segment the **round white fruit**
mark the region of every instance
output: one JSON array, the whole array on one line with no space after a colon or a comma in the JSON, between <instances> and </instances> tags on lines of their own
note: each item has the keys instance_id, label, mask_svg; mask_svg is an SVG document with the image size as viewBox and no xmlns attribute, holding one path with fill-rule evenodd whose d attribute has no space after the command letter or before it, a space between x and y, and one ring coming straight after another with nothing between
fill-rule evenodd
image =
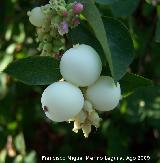
<instances>
[{"instance_id":1,"label":"round white fruit","mask_svg":"<svg viewBox=\"0 0 160 163\"><path fill-rule=\"evenodd\" d=\"M82 93L80 89L69 83L62 81L60 82L56 82L48 86L44 91L41 98L41 101L43 109L44 110L47 117L52 120L56 122L61 122L66 121L73 117L79 113L83 107L84 102L84 98Z\"/></svg>"},{"instance_id":2,"label":"round white fruit","mask_svg":"<svg viewBox=\"0 0 160 163\"><path fill-rule=\"evenodd\" d=\"M115 84L113 79L111 77L107 76L101 76L96 82L87 89L87 91L86 95L88 100L92 103L95 108L96 109L100 111L108 111L114 109L119 103L120 98L121 100L121 92L120 85L117 81L117 84Z\"/></svg>"},{"instance_id":3,"label":"round white fruit","mask_svg":"<svg viewBox=\"0 0 160 163\"><path fill-rule=\"evenodd\" d=\"M60 71L62 75L65 80L70 82L77 86L83 87L88 86L92 84L99 78L102 68L102 64L99 56L95 50L90 46L82 44L83 45L78 45L70 49L65 52L61 59L60 66Z\"/></svg>"},{"instance_id":4,"label":"round white fruit","mask_svg":"<svg viewBox=\"0 0 160 163\"><path fill-rule=\"evenodd\" d=\"M33 25L37 27L41 27L43 25L46 18L46 17L43 13L41 9L41 7L35 7L34 10L33 8L29 14L29 20L31 23Z\"/></svg>"}]
</instances>

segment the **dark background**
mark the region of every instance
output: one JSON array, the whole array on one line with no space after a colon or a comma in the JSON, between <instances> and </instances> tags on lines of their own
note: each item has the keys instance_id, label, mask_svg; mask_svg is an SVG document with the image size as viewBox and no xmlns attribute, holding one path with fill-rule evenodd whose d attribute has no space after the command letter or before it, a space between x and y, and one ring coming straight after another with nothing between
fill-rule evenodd
<instances>
[{"instance_id":1,"label":"dark background","mask_svg":"<svg viewBox=\"0 0 160 163\"><path fill-rule=\"evenodd\" d=\"M7 162L25 162L29 163L40 162L42 155L51 156L65 156L69 155L76 156L125 156L145 156L149 155L152 159L147 162L160 163L160 78L160 44L156 42L158 36L156 30L158 18L158 13L155 6L149 4L142 0L128 6L122 5L122 9L116 10L116 5L110 9L106 6L98 5L102 15L111 15L117 17L121 13L119 18L128 27L133 39L135 50L135 59L130 67L130 71L141 75L154 81L153 87L139 89L133 94L122 100L118 108L113 111L102 114L103 120L100 128L96 131L94 128L88 139L84 139L82 132L76 134L72 132L73 124L61 123L53 123L46 118L41 108L40 100L42 92L45 87L35 86L27 86L15 80L1 72L13 60L39 54L36 50L37 45L35 41L35 29L29 22L26 12L36 6L41 5L46 3L46 1L22 0L4 0L0 2L0 72L0 163Z\"/></svg>"}]
</instances>

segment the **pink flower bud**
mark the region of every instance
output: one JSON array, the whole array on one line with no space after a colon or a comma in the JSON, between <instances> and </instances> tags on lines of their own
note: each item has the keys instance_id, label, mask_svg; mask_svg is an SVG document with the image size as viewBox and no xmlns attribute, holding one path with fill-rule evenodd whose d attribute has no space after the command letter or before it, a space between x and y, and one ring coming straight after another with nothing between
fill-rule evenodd
<instances>
[{"instance_id":1,"label":"pink flower bud","mask_svg":"<svg viewBox=\"0 0 160 163\"><path fill-rule=\"evenodd\" d=\"M80 20L77 18L73 18L72 20L72 24L75 26L79 25L80 24Z\"/></svg>"},{"instance_id":2,"label":"pink flower bud","mask_svg":"<svg viewBox=\"0 0 160 163\"><path fill-rule=\"evenodd\" d=\"M75 3L73 6L73 10L74 14L78 14L83 11L84 7L83 4L79 3Z\"/></svg>"},{"instance_id":3,"label":"pink flower bud","mask_svg":"<svg viewBox=\"0 0 160 163\"><path fill-rule=\"evenodd\" d=\"M59 34L63 36L64 34L68 33L68 23L64 21L63 22L62 21L58 27L58 30Z\"/></svg>"},{"instance_id":4,"label":"pink flower bud","mask_svg":"<svg viewBox=\"0 0 160 163\"><path fill-rule=\"evenodd\" d=\"M63 11L63 16L66 17L68 16L68 14L66 10L64 13Z\"/></svg>"}]
</instances>

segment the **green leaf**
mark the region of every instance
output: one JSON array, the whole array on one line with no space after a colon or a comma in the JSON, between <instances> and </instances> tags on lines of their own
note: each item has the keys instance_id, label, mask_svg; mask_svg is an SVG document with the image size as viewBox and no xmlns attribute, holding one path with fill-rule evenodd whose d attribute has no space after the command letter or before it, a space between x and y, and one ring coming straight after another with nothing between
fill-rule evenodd
<instances>
[{"instance_id":1,"label":"green leaf","mask_svg":"<svg viewBox=\"0 0 160 163\"><path fill-rule=\"evenodd\" d=\"M105 17L104 16L103 20L106 33L108 40L111 56L113 67L113 72L115 80L119 80L120 79L124 76L127 71L129 65L132 61L134 57L133 52L133 44L129 33L126 27L120 22L114 19ZM78 43L83 44L81 43L87 44L95 48L96 50L99 54L103 63L106 63L105 55L102 48L100 44L91 31L86 27L84 23L83 22L80 26L74 29L70 32L71 40L73 44L77 44ZM108 76L107 72L106 73Z\"/></svg>"},{"instance_id":2,"label":"green leaf","mask_svg":"<svg viewBox=\"0 0 160 163\"><path fill-rule=\"evenodd\" d=\"M137 124L142 124L142 122L146 122L150 127L157 128L159 131L160 127L160 119L159 121L160 113L160 88L157 84L157 86L153 86L149 87L140 88L133 94L126 99L123 99L123 104L124 102L126 106L125 115L127 121L126 122ZM143 125L139 129L141 132L144 128L144 127ZM145 133L145 130L144 131Z\"/></svg>"},{"instance_id":3,"label":"green leaf","mask_svg":"<svg viewBox=\"0 0 160 163\"><path fill-rule=\"evenodd\" d=\"M92 28L98 41L99 41L104 51L105 57L108 62L110 69L112 75L115 79L116 81L116 77L114 75L113 65L110 51L108 41L106 36L106 32L104 26L101 16L100 12L99 11L94 3L94 1L90 0L88 0L88 1L84 3L85 7L84 14L88 22ZM83 2L85 1L80 1Z\"/></svg>"},{"instance_id":4,"label":"green leaf","mask_svg":"<svg viewBox=\"0 0 160 163\"><path fill-rule=\"evenodd\" d=\"M147 3L152 4L152 0L145 0Z\"/></svg>"},{"instance_id":5,"label":"green leaf","mask_svg":"<svg viewBox=\"0 0 160 163\"><path fill-rule=\"evenodd\" d=\"M5 163L6 162L7 154L7 150L6 149L2 149L0 152L0 161L1 163Z\"/></svg>"},{"instance_id":6,"label":"green leaf","mask_svg":"<svg viewBox=\"0 0 160 163\"><path fill-rule=\"evenodd\" d=\"M133 55L134 50L133 47L133 43L130 34L128 30L121 22L116 20L117 19L108 18L104 17L103 20L107 36L110 50L111 54L112 61L113 67L114 79L118 81L119 80L125 75L129 66L133 60L134 58L134 53Z\"/></svg>"},{"instance_id":7,"label":"green leaf","mask_svg":"<svg viewBox=\"0 0 160 163\"><path fill-rule=\"evenodd\" d=\"M157 22L156 31L155 36L155 40L156 42L160 42L160 17Z\"/></svg>"},{"instance_id":8,"label":"green leaf","mask_svg":"<svg viewBox=\"0 0 160 163\"><path fill-rule=\"evenodd\" d=\"M15 141L15 146L18 151L23 155L27 154L26 153L26 148L23 134L21 132L20 134L16 136Z\"/></svg>"},{"instance_id":9,"label":"green leaf","mask_svg":"<svg viewBox=\"0 0 160 163\"><path fill-rule=\"evenodd\" d=\"M121 17L119 16L124 17L131 15L136 9L140 1L138 0L118 0L116 1L114 2L116 3L111 4L112 11L114 16L115 16Z\"/></svg>"},{"instance_id":10,"label":"green leaf","mask_svg":"<svg viewBox=\"0 0 160 163\"><path fill-rule=\"evenodd\" d=\"M18 155L14 158L13 163L23 163L23 156L20 154Z\"/></svg>"},{"instance_id":11,"label":"green leaf","mask_svg":"<svg viewBox=\"0 0 160 163\"><path fill-rule=\"evenodd\" d=\"M4 98L6 95L8 90L7 85L7 75L3 73L0 73L0 100Z\"/></svg>"},{"instance_id":12,"label":"green leaf","mask_svg":"<svg viewBox=\"0 0 160 163\"><path fill-rule=\"evenodd\" d=\"M141 76L130 73L127 73L120 81L120 83L122 91L122 95L125 97L129 95L139 88L144 87L152 86L153 85L152 81L148 79Z\"/></svg>"},{"instance_id":13,"label":"green leaf","mask_svg":"<svg viewBox=\"0 0 160 163\"><path fill-rule=\"evenodd\" d=\"M129 33L126 27L121 23L115 20L116 19L108 18L104 17L103 20L96 6L92 0L88 0L87 2L83 0L78 0L83 3L84 3L85 7L84 14L88 22L92 28L97 39L102 47L104 54L105 61L108 62L112 77L117 81L121 79L127 71L127 69L129 65L132 61L134 56L133 55L133 44Z\"/></svg>"},{"instance_id":14,"label":"green leaf","mask_svg":"<svg viewBox=\"0 0 160 163\"><path fill-rule=\"evenodd\" d=\"M98 3L97 7L98 7L99 12L100 11L102 17L105 16L109 17L113 17L112 11L110 7L110 5L99 3Z\"/></svg>"},{"instance_id":15,"label":"green leaf","mask_svg":"<svg viewBox=\"0 0 160 163\"><path fill-rule=\"evenodd\" d=\"M61 77L59 69L59 61L56 60L51 57L45 57L37 56L35 57L30 57L23 59L18 60L10 64L4 71L13 77L17 79L26 84L33 85L45 85L50 84L60 79Z\"/></svg>"},{"instance_id":16,"label":"green leaf","mask_svg":"<svg viewBox=\"0 0 160 163\"><path fill-rule=\"evenodd\" d=\"M78 27L74 28L71 31L70 29L69 38L70 40L73 45L78 44L86 44L92 46L95 50L96 48L96 50L100 56L104 66L105 64L106 66L106 61L105 59L103 50L99 42L95 36L92 32L84 22L81 22L81 23Z\"/></svg>"},{"instance_id":17,"label":"green leaf","mask_svg":"<svg viewBox=\"0 0 160 163\"><path fill-rule=\"evenodd\" d=\"M155 39L155 41L159 43L160 41L160 5L157 5L157 9L158 17L156 28Z\"/></svg>"},{"instance_id":18,"label":"green leaf","mask_svg":"<svg viewBox=\"0 0 160 163\"><path fill-rule=\"evenodd\" d=\"M96 3L105 4L106 5L114 3L114 2L118 0L96 0Z\"/></svg>"},{"instance_id":19,"label":"green leaf","mask_svg":"<svg viewBox=\"0 0 160 163\"><path fill-rule=\"evenodd\" d=\"M24 163L36 163L37 161L36 156L36 152L34 151L32 151L26 155L24 159Z\"/></svg>"},{"instance_id":20,"label":"green leaf","mask_svg":"<svg viewBox=\"0 0 160 163\"><path fill-rule=\"evenodd\" d=\"M96 0L96 3L105 5L109 5L111 7L113 15L115 16L122 17L130 16L136 9L140 1L141 0Z\"/></svg>"}]
</instances>

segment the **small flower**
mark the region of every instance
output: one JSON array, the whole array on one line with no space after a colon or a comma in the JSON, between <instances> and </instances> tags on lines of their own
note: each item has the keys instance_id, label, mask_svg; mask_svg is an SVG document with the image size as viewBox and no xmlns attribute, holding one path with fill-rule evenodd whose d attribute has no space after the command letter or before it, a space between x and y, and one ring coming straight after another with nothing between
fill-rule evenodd
<instances>
[{"instance_id":1,"label":"small flower","mask_svg":"<svg viewBox=\"0 0 160 163\"><path fill-rule=\"evenodd\" d=\"M58 27L58 30L59 34L63 36L64 34L68 33L68 23L64 21L63 22L62 21Z\"/></svg>"},{"instance_id":2,"label":"small flower","mask_svg":"<svg viewBox=\"0 0 160 163\"><path fill-rule=\"evenodd\" d=\"M73 6L73 10L74 14L78 14L83 11L84 7L83 4L79 3L75 3Z\"/></svg>"},{"instance_id":3,"label":"small flower","mask_svg":"<svg viewBox=\"0 0 160 163\"><path fill-rule=\"evenodd\" d=\"M82 126L82 130L85 138L89 138L88 137L91 131L91 124L83 124Z\"/></svg>"}]
</instances>

